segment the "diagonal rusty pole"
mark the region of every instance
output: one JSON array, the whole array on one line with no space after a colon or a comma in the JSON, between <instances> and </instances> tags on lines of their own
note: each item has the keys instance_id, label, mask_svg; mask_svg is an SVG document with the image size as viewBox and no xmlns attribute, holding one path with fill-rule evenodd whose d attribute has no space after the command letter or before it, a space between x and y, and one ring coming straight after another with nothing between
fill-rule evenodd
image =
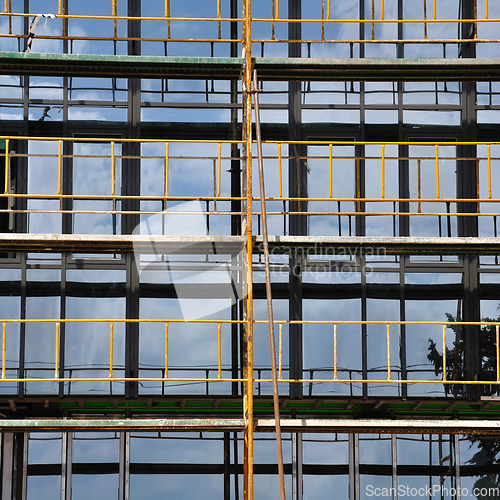
<instances>
[{"instance_id":1,"label":"diagonal rusty pole","mask_svg":"<svg viewBox=\"0 0 500 500\"><path fill-rule=\"evenodd\" d=\"M278 467L280 491L280 500L285 500L285 489L282 446L280 418L277 373L274 328L270 271L266 208L265 205L265 195L263 161L261 133L259 103L257 81L257 71L254 70L253 78L254 82L255 117L258 159L259 180L262 222L263 243L266 281L266 291L268 314L270 345L272 375L273 393L273 401L276 432L277 454Z\"/></svg>"}]
</instances>

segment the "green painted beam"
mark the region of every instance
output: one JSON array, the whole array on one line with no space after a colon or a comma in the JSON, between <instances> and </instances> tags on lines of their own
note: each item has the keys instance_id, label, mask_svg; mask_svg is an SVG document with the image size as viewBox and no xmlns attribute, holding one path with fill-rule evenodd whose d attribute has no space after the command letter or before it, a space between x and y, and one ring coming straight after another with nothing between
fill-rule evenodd
<instances>
[{"instance_id":1,"label":"green painted beam","mask_svg":"<svg viewBox=\"0 0 500 500\"><path fill-rule=\"evenodd\" d=\"M254 58L253 63L261 80L280 81L421 81L491 81L500 79L500 59L445 59L441 58L413 59L385 59L369 58L365 59L331 58ZM0 52L0 74L46 76L150 78L211 79L235 80L241 78L244 62L243 58L203 57L87 55L6 52Z\"/></svg>"},{"instance_id":2,"label":"green painted beam","mask_svg":"<svg viewBox=\"0 0 500 500\"><path fill-rule=\"evenodd\" d=\"M181 57L92 55L34 53L0 52L0 74L17 75L50 76L142 78L221 79L239 79L242 71L243 59L239 58L199 57Z\"/></svg>"},{"instance_id":3,"label":"green painted beam","mask_svg":"<svg viewBox=\"0 0 500 500\"><path fill-rule=\"evenodd\" d=\"M486 81L498 80L500 76L500 59L450 59L446 58L390 59L367 58L363 59L337 58L263 58L255 60L255 66L260 80L345 81Z\"/></svg>"}]
</instances>

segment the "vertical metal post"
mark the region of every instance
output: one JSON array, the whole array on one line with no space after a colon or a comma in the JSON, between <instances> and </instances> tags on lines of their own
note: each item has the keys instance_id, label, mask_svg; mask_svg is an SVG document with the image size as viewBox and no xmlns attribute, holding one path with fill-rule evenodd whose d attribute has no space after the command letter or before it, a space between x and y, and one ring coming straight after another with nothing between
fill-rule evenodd
<instances>
[{"instance_id":1,"label":"vertical metal post","mask_svg":"<svg viewBox=\"0 0 500 500\"><path fill-rule=\"evenodd\" d=\"M473 145L465 145L458 148L458 156L465 159L457 161L457 198L472 199L477 198L477 174L476 167L477 147ZM465 256L464 263L466 276L464 276L464 298L463 321L479 321L479 304L477 258L472 256ZM462 82L462 140L468 142L477 140L476 82ZM477 380L480 375L481 368L479 338L480 340L479 326L466 325L465 330L465 373L467 380ZM476 52L474 22L463 22L461 26L462 31L461 36L464 40L471 40L462 43L460 47L461 58L476 58ZM478 218L473 216L458 217L458 236L469 237L478 237ZM476 14L474 0L462 0L462 20L474 19ZM458 212L478 213L478 204L474 202L461 202L456 204ZM467 396L469 400L477 400L480 396L481 388L475 385L467 385Z\"/></svg>"},{"instance_id":2,"label":"vertical metal post","mask_svg":"<svg viewBox=\"0 0 500 500\"><path fill-rule=\"evenodd\" d=\"M21 491L20 500L27 500L27 478L28 456L28 441L29 433L25 432L27 433L23 433L23 442L22 465L22 471L18 471L18 475L20 472L21 482Z\"/></svg>"},{"instance_id":3,"label":"vertical metal post","mask_svg":"<svg viewBox=\"0 0 500 500\"><path fill-rule=\"evenodd\" d=\"M400 159L398 163L399 175L399 198L410 198L410 164L408 160ZM399 320L406 321L406 315L405 270L406 257L402 255L400 258L399 275ZM404 133L404 122L403 105L404 81L397 82L398 102L398 139L401 143L405 140ZM406 362L406 325L401 323L400 330L399 357L401 365L401 379L405 380L407 377ZM410 217L402 214L399 218L399 236L410 236ZM400 158L408 158L409 154L409 146L398 146L398 153ZM397 55L398 59L404 58L404 54L405 44L402 42L397 44ZM398 20L403 20L403 0L398 0ZM406 399L408 394L408 384L401 384L401 395L402 399ZM410 207L408 202L402 202L399 207L399 212L409 212ZM398 23L398 40L403 40L403 23Z\"/></svg>"},{"instance_id":4,"label":"vertical metal post","mask_svg":"<svg viewBox=\"0 0 500 500\"><path fill-rule=\"evenodd\" d=\"M63 253L61 256L61 278L60 314L60 319L66 319L66 289L67 267L67 261L68 255ZM65 378L65 344L66 322L63 320L60 324L59 356L59 371L60 377ZM64 382L59 382L59 396L61 399L64 395Z\"/></svg>"},{"instance_id":5,"label":"vertical metal post","mask_svg":"<svg viewBox=\"0 0 500 500\"><path fill-rule=\"evenodd\" d=\"M362 255L357 257L361 268L361 321L366 322L367 320L367 299L366 266L366 256ZM368 380L368 350L367 327L366 323L362 323L361 328L361 353L362 377L364 380ZM362 395L363 399L367 399L368 395L368 387L367 383L362 383Z\"/></svg>"},{"instance_id":6,"label":"vertical metal post","mask_svg":"<svg viewBox=\"0 0 500 500\"><path fill-rule=\"evenodd\" d=\"M120 431L119 466L119 477L118 496L118 500L124 500L124 488L125 484L124 482L125 460L125 433Z\"/></svg>"},{"instance_id":7,"label":"vertical metal post","mask_svg":"<svg viewBox=\"0 0 500 500\"><path fill-rule=\"evenodd\" d=\"M127 322L125 326L125 376L129 378L137 378L139 375L139 322ZM135 260L132 254L125 255L126 263L127 275L126 286L126 319L135 319L139 318L139 271L136 266ZM131 398L138 398L138 382L125 382L125 396Z\"/></svg>"},{"instance_id":8,"label":"vertical metal post","mask_svg":"<svg viewBox=\"0 0 500 500\"><path fill-rule=\"evenodd\" d=\"M16 192L20 194L26 194L28 191L28 158L25 156L18 157L16 177ZM29 97L30 93L29 84L30 76L22 76L23 98L23 118L22 133L25 137L29 136ZM29 218L27 213L17 213L15 217L15 232L20 233L26 233L28 230L28 220ZM27 211L27 198L15 198L15 206L16 210ZM24 16L24 44L23 51L25 50L28 38L29 28L29 16ZM28 141L23 140L18 142L18 153L24 155L28 155ZM30 0L24 0L24 13L30 13Z\"/></svg>"},{"instance_id":9,"label":"vertical metal post","mask_svg":"<svg viewBox=\"0 0 500 500\"><path fill-rule=\"evenodd\" d=\"M66 496L65 500L71 500L72 496L72 455L73 437L73 433L69 432L67 435L67 449L66 458L67 462L66 475Z\"/></svg>"},{"instance_id":10,"label":"vertical metal post","mask_svg":"<svg viewBox=\"0 0 500 500\"><path fill-rule=\"evenodd\" d=\"M398 164L398 168L399 198L410 198L409 164L409 160L403 159L409 157L409 146L398 146L398 153L400 158ZM397 82L398 104L398 139L401 143L405 140L404 133L404 120L403 105L404 85L404 81ZM400 256L400 294L399 298L400 304L400 321L406 321L405 292L405 270L406 256ZM399 354L401 369L401 379L405 380L407 378L406 355L406 325L402 323L400 326L400 350ZM399 236L410 236L410 216L399 216ZM404 43L400 42L397 46L397 58L404 58ZM403 0L398 0L398 20L403 20ZM409 202L402 202L399 206L399 212L409 212ZM407 399L407 384L401 384L401 395L402 399ZM403 24L398 22L398 40L403 40Z\"/></svg>"},{"instance_id":11,"label":"vertical metal post","mask_svg":"<svg viewBox=\"0 0 500 500\"><path fill-rule=\"evenodd\" d=\"M3 441L2 464L2 497L1 495L2 500L11 500L13 491L13 465L14 443L14 433L2 433Z\"/></svg>"},{"instance_id":12,"label":"vertical metal post","mask_svg":"<svg viewBox=\"0 0 500 500\"><path fill-rule=\"evenodd\" d=\"M463 257L464 271L464 291L463 314L463 320L469 322L480 322L479 278L477 257L468 255ZM466 380L479 380L481 375L480 333L480 327L477 325L464 325L465 337L465 350L464 354L465 362L465 374ZM479 400L481 393L481 387L477 385L467 385L467 396L468 400Z\"/></svg>"},{"instance_id":13,"label":"vertical metal post","mask_svg":"<svg viewBox=\"0 0 500 500\"><path fill-rule=\"evenodd\" d=\"M360 82L360 140L365 142L366 138L365 103L365 82ZM367 313L366 308L366 286L365 263L364 257L360 257L361 273L361 319L365 322ZM362 372L362 378L367 379L367 324L361 324L361 336L362 350L361 354ZM365 197L365 161L366 147L363 145L359 146L360 168L359 192L361 197ZM361 236L366 236L366 217L358 215L356 218L356 235ZM365 0L359 0L359 20L365 20ZM359 23L359 34L360 40L365 40L365 23ZM365 58L365 43L359 43L359 58ZM368 395L368 389L366 384L362 385L362 395L365 400ZM365 210L365 203L360 203L361 212ZM351 499L355 499L353 495Z\"/></svg>"},{"instance_id":14,"label":"vertical metal post","mask_svg":"<svg viewBox=\"0 0 500 500\"><path fill-rule=\"evenodd\" d=\"M130 494L130 431L125 434L125 459L124 482L124 500L129 500Z\"/></svg>"},{"instance_id":15,"label":"vertical metal post","mask_svg":"<svg viewBox=\"0 0 500 500\"><path fill-rule=\"evenodd\" d=\"M122 195L140 195L140 190L141 146L139 142L125 142L122 146L122 155L130 157L123 160L122 165ZM128 138L139 139L141 135L141 79L128 79ZM125 377L138 378L139 348L139 326L137 322L128 322L125 327ZM127 267L126 319L139 319L139 278L133 255L126 255ZM140 202L135 199L130 200L122 200L123 211L138 212L122 216L122 234L131 234L140 221ZM128 37L133 38L141 38L141 20L128 19ZM141 17L141 0L128 0L128 17ZM126 382L125 387L125 397L138 397L138 382ZM140 40L129 40L128 45L128 55L141 55Z\"/></svg>"},{"instance_id":16,"label":"vertical metal post","mask_svg":"<svg viewBox=\"0 0 500 500\"><path fill-rule=\"evenodd\" d=\"M302 433L292 433L292 500L302 500L303 496L303 446Z\"/></svg>"},{"instance_id":17,"label":"vertical metal post","mask_svg":"<svg viewBox=\"0 0 500 500\"><path fill-rule=\"evenodd\" d=\"M71 500L72 495L71 493L72 471L72 456L73 432L63 432L62 437L61 474L61 500Z\"/></svg>"},{"instance_id":18,"label":"vertical metal post","mask_svg":"<svg viewBox=\"0 0 500 500\"><path fill-rule=\"evenodd\" d=\"M231 235L241 235L241 224L242 220L241 213L241 201L236 199L241 197L241 163L239 158L240 154L238 144L234 143L231 146L231 198L233 198L231 202ZM236 323L231 323L231 360L232 372L231 377L234 379L238 378L239 350L240 345L239 341L241 326ZM231 140L238 140L238 109L235 107L231 107ZM238 104L238 82L231 79L231 104ZM241 303L237 301L231 306L231 320L240 320L239 311ZM230 7L230 17L233 19L237 18L238 12L238 0L231 0ZM238 23L233 20L230 24L230 33L231 39L238 39ZM231 57L238 57L238 42L231 42L230 53ZM235 283L241 283L241 274L233 270L231 279ZM232 395L238 395L238 382L232 382Z\"/></svg>"},{"instance_id":19,"label":"vertical metal post","mask_svg":"<svg viewBox=\"0 0 500 500\"><path fill-rule=\"evenodd\" d=\"M272 379L273 393L273 402L276 432L277 452L280 493L281 500L285 500L285 488L283 462L279 402L278 390L276 356L274 326L270 266L268 238L264 175L260 119L260 113L258 93L257 71L254 70L255 113L259 179L262 228L265 266L266 286L266 292L268 315Z\"/></svg>"},{"instance_id":20,"label":"vertical metal post","mask_svg":"<svg viewBox=\"0 0 500 500\"><path fill-rule=\"evenodd\" d=\"M67 441L68 435L67 431L62 433L61 456L61 481L60 496L60 500L66 500L67 473L67 469L68 465L67 460Z\"/></svg>"},{"instance_id":21,"label":"vertical metal post","mask_svg":"<svg viewBox=\"0 0 500 500\"><path fill-rule=\"evenodd\" d=\"M223 436L223 452L224 474L224 500L231 500L231 487L230 454L230 432L225 432Z\"/></svg>"},{"instance_id":22,"label":"vertical metal post","mask_svg":"<svg viewBox=\"0 0 500 500\"><path fill-rule=\"evenodd\" d=\"M307 198L307 174L303 159L304 146L289 144L289 198ZM302 264L303 256L298 253L289 255L289 321L302 321ZM303 359L302 333L303 329L301 324L289 324L289 379L302 379ZM289 140L297 141L302 139L301 109L301 88L302 82L289 82L289 111ZM307 215L289 215L289 234L295 236L307 234ZM289 19L301 19L301 0L288 0ZM301 40L301 23L294 22L288 25L288 40ZM306 202L289 200L289 212L307 212ZM301 43L288 42L288 56L296 58L301 56ZM301 398L303 393L302 383L290 383L290 398Z\"/></svg>"},{"instance_id":23,"label":"vertical metal post","mask_svg":"<svg viewBox=\"0 0 500 500\"><path fill-rule=\"evenodd\" d=\"M348 437L349 441L349 500L357 500L360 498L359 483L359 435L357 434L350 433Z\"/></svg>"},{"instance_id":24,"label":"vertical metal post","mask_svg":"<svg viewBox=\"0 0 500 500\"><path fill-rule=\"evenodd\" d=\"M404 199L408 199L410 196L409 179L409 160L407 159L409 156L409 149L408 145L398 145L398 154L400 159L398 161L398 178L399 198ZM399 236L410 236L410 217L407 215L401 215L398 217L399 221ZM403 201L405 202L399 202L399 212L403 213L405 212L409 212L409 202ZM403 142L402 133L402 122L400 122L400 129L401 135L399 140ZM402 119L402 108L400 105L401 115L401 121ZM398 82L399 86L404 82Z\"/></svg>"},{"instance_id":25,"label":"vertical metal post","mask_svg":"<svg viewBox=\"0 0 500 500\"><path fill-rule=\"evenodd\" d=\"M355 154L359 161L359 181L356 175L356 181L355 192L359 193L359 197L365 198L365 145L359 145L355 147ZM365 82L360 81L360 134L359 138L362 142L366 140L365 113ZM357 215L355 220L357 237L366 235L366 217L363 215ZM365 0L359 0L359 19L364 21L365 4ZM359 36L360 40L364 40L365 23L359 23ZM365 43L359 43L359 58L364 58L365 54ZM361 212L365 212L365 202L361 202L357 206Z\"/></svg>"},{"instance_id":26,"label":"vertical metal post","mask_svg":"<svg viewBox=\"0 0 500 500\"><path fill-rule=\"evenodd\" d=\"M400 295L399 299L400 303L400 321L406 321L406 306L405 301L406 299L405 290L406 292L405 283L406 261L408 257L404 256L400 256L399 283ZM402 381L407 379L406 343L406 325L403 323L400 324L400 351L401 377ZM402 399L407 399L407 384L401 384L401 395Z\"/></svg>"},{"instance_id":27,"label":"vertical metal post","mask_svg":"<svg viewBox=\"0 0 500 500\"><path fill-rule=\"evenodd\" d=\"M455 486L457 493L456 500L461 500L461 484L460 461L460 442L459 438L460 438L459 434L454 434L453 438L454 440L454 448L455 482Z\"/></svg>"},{"instance_id":28,"label":"vertical metal post","mask_svg":"<svg viewBox=\"0 0 500 500\"><path fill-rule=\"evenodd\" d=\"M400 145L398 148L398 154L400 158L398 162L398 170L399 198L404 199L409 197L409 161L404 158L408 158L408 145ZM403 100L404 82L402 81L397 82L398 104L398 139L400 142L404 141L404 130ZM410 236L410 217L405 215L399 215L399 236ZM404 43L397 43L397 58L404 58ZM398 0L398 20L403 20L403 0ZM399 202L399 212L409 212L409 202ZM403 40L403 24L398 22L398 40Z\"/></svg>"},{"instance_id":29,"label":"vertical metal post","mask_svg":"<svg viewBox=\"0 0 500 500\"><path fill-rule=\"evenodd\" d=\"M397 464L397 437L395 434L391 434L392 456L392 480L393 496L393 500L398 500L398 496L397 491L398 487Z\"/></svg>"},{"instance_id":30,"label":"vertical metal post","mask_svg":"<svg viewBox=\"0 0 500 500\"><path fill-rule=\"evenodd\" d=\"M244 500L253 500L253 435L254 431L253 410L253 268L252 257L253 253L252 228L252 108L251 97L252 75L251 40L251 0L244 0L243 7L243 54L245 61L243 84L243 132L244 154L244 166L245 170L244 181L246 217L243 231L246 239L243 274L245 282L246 296L243 302L244 335L243 356L244 380L244 416L245 420L244 441Z\"/></svg>"},{"instance_id":31,"label":"vertical metal post","mask_svg":"<svg viewBox=\"0 0 500 500\"><path fill-rule=\"evenodd\" d=\"M26 319L26 310L27 288L27 271L26 264L27 254L23 252L20 256L21 262L21 296L20 319ZM26 334L26 324L23 320L19 326L20 330L19 355L19 367L18 378L25 378L25 356ZM18 398L24 398L25 382L18 382Z\"/></svg>"},{"instance_id":32,"label":"vertical metal post","mask_svg":"<svg viewBox=\"0 0 500 500\"><path fill-rule=\"evenodd\" d=\"M119 469L119 479L118 500L129 500L129 492L130 470L130 432L122 432L120 435L120 446Z\"/></svg>"}]
</instances>

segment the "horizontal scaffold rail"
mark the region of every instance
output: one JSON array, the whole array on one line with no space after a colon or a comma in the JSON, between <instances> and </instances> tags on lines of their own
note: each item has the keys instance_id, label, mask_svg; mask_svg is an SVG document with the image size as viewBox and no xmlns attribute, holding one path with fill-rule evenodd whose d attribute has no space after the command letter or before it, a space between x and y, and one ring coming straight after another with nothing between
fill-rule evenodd
<instances>
[{"instance_id":1,"label":"horizontal scaffold rail","mask_svg":"<svg viewBox=\"0 0 500 500\"><path fill-rule=\"evenodd\" d=\"M85 432L108 431L119 432L142 431L182 431L193 430L218 432L227 431L243 431L246 424L245 419L213 419L209 418L189 419L159 419L155 418L125 419L0 419L0 431L5 432ZM382 419L282 419L281 423L283 432L372 433L402 433L413 434L430 433L496 435L500 435L500 420L472 420L400 419L396 420ZM274 419L261 419L257 418L254 422L256 432L273 432L275 424Z\"/></svg>"},{"instance_id":2,"label":"horizontal scaffold rail","mask_svg":"<svg viewBox=\"0 0 500 500\"><path fill-rule=\"evenodd\" d=\"M264 141L266 174L274 176L265 200L274 203L267 210L268 216L284 216L305 213L311 217L334 216L347 218L350 227L354 216L435 217L445 217L449 236L451 236L451 218L460 217L492 218L494 226L499 216L500 185L496 180L500 157L500 142L407 141L403 142L329 141ZM3 169L5 181L0 195L1 211L10 215L47 213L116 215L137 213L136 209L124 209L123 200L135 200L148 203L141 206L141 215L164 213L172 208L172 201L193 204L177 205L173 211L178 215L196 214L224 216L247 215L244 211L232 210L228 202L244 202L242 196L231 196L231 162L242 160L230 151L242 142L235 140L139 139L0 136L0 150L4 151ZM136 159L145 177L156 177L155 187L143 193L124 194L120 186L120 170L123 162ZM308 197L289 197L287 182L289 161L298 159L307 163L310 171L309 184L314 192ZM97 179L94 171L84 189L65 185L65 180L70 178L71 162L80 167L89 160L101 161L103 171L107 171L107 179ZM33 183L28 192L17 192L9 180L13 174L15 162L25 163L29 176L44 168L48 179L52 176L51 188L42 183ZM456 162L468 162L476 171L476 189L467 196L458 196L459 183L456 177ZM395 190L395 168L399 163L409 170L408 193L402 198ZM184 180L196 168L200 181L186 196ZM123 151L125 146L131 144L141 145L144 151L135 155ZM300 158L289 152L296 145L308 148ZM370 187L368 195L362 187L362 178ZM466 147L474 150L474 154L463 154ZM28 142L28 148L23 147L24 140ZM253 215L263 215L256 209Z\"/></svg>"},{"instance_id":3,"label":"horizontal scaffold rail","mask_svg":"<svg viewBox=\"0 0 500 500\"><path fill-rule=\"evenodd\" d=\"M172 382L194 382L198 383L243 382L241 378L234 378L227 364L223 363L222 346L227 343L229 325L244 324L243 320L128 319L62 319L0 319L2 325L2 357L0 386L4 384L49 382L70 384L82 382L157 382L163 385ZM488 321L476 322L453 322L369 320L302 320L298 321L276 320L272 322L279 332L279 343L277 382L284 383L319 384L370 384L398 386L420 384L433 384L437 386L500 386L500 323ZM156 343L157 352L164 352L164 365L149 367L160 376L148 376L128 377L123 375L123 358L115 353L115 340L124 330L124 325L134 323L142 328L162 326L164 333L163 340ZM283 361L283 345L290 333L289 325L301 325L304 329L312 331L317 328L328 329L331 335L324 349L330 349L333 343L333 358L330 366L303 370L310 378L290 378L288 368ZM362 370L344 366L338 355L338 336L363 325L386 329L386 365L369 371L376 378L365 378L368 374ZM454 335L446 331L456 332L479 327L487 335L489 348L495 353L493 367L483 372L481 380L468 378L449 356L448 341ZM85 359L77 360L78 365L65 366L61 358L61 351L67 330L78 325L96 331L105 326L109 333L108 340L109 364L86 366ZM392 341L400 335L401 327L410 326L414 329L443 338L437 350L437 343L431 341L438 360L431 365L411 368L404 375L402 370L394 364ZM12 345L12 337L21 325L25 328L37 326L40 331L38 337L40 345L47 345L54 339L53 368L46 366L22 368L6 358L7 347ZM173 334L177 339L181 332L189 331L193 327L203 327L203 335L207 338L217 339L217 347L202 365L195 368L183 367L172 364L168 346ZM263 372L269 371L268 367L254 369L249 376L253 384L268 383L272 381L262 377ZM265 320L253 321L254 325L268 324ZM206 376L197 376L192 372L201 372ZM77 372L82 372L87 376L79 377ZM101 350L107 349L101 343ZM88 372L95 372L93 377Z\"/></svg>"},{"instance_id":4,"label":"horizontal scaffold rail","mask_svg":"<svg viewBox=\"0 0 500 500\"><path fill-rule=\"evenodd\" d=\"M253 58L252 62L259 75L259 80L272 81L421 81L495 81L500 79L500 59L453 59L443 58L401 59L297 58ZM244 60L240 58L204 57L84 55L36 53L2 52L0 56L0 73L10 75L94 77L151 78L213 79L232 80L239 79L243 72Z\"/></svg>"},{"instance_id":5,"label":"horizontal scaffold rail","mask_svg":"<svg viewBox=\"0 0 500 500\"><path fill-rule=\"evenodd\" d=\"M4 10L0 15L4 19L5 31L0 36L9 39L22 40L28 38L22 19L50 18L52 31L48 34L42 30L36 30L36 23L30 27L30 33L43 40L100 41L124 41L137 40L159 42L242 42L233 34L231 39L227 39L227 27L236 25L238 31L247 23L252 25L261 38L252 37L252 43L287 43L286 32L283 28L292 23L303 25L308 37L301 37L300 43L403 43L453 43L468 42L471 38L477 43L497 41L494 30L488 28L500 22L494 9L488 6L488 0L475 3L474 19L460 19L460 10L439 10L436 0L420 0L421 13L407 18L404 10L400 15L393 5L385 5L385 0L372 0L371 16L360 16L357 9L339 11L335 2L310 0L310 8L302 19L290 18L283 1L280 9L279 1L267 2L267 9L261 13L271 13L270 17L254 16L248 20L237 17L236 13L224 15L220 0L204 2L211 8L212 15L199 17L199 12L185 7L180 11L178 3L175 10L176 16L172 15L170 0L165 0L165 8L156 10L154 15L123 15L118 8L117 0L105 1L102 15L86 14L80 10L79 14L69 13L65 3L59 2L59 8L48 14L38 14L34 12L25 12L6 0ZM150 28L132 36L123 29L126 23L140 23ZM390 27L400 24L406 28L400 38L391 38ZM196 35L189 31L186 38L186 22L196 27ZM259 2L248 2L248 10L251 11L251 4L259 10ZM467 27L461 31L468 34L456 35L458 27ZM76 25L81 29L77 30L70 29Z\"/></svg>"},{"instance_id":6,"label":"horizontal scaffold rail","mask_svg":"<svg viewBox=\"0 0 500 500\"><path fill-rule=\"evenodd\" d=\"M0 250L14 252L63 252L86 253L130 253L136 251L143 253L207 254L212 253L215 244L218 254L234 254L242 251L245 243L245 238L240 236L201 236L95 235L61 234L24 234L0 233ZM500 238L422 237L354 237L282 236L269 236L269 245L271 254L337 255L344 255L351 249L354 255L362 253L376 255L378 250L380 255L498 255L500 251ZM262 236L253 236L253 252L257 254L262 252Z\"/></svg>"}]
</instances>

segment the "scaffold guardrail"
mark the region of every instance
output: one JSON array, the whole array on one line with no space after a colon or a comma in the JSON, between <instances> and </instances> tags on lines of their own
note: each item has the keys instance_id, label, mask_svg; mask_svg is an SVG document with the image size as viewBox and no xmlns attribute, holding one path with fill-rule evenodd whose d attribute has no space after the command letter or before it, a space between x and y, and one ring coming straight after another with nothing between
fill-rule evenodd
<instances>
[{"instance_id":1,"label":"scaffold guardrail","mask_svg":"<svg viewBox=\"0 0 500 500\"><path fill-rule=\"evenodd\" d=\"M37 382L200 382L208 383L221 382L244 382L245 378L226 377L223 373L229 371L222 361L222 345L226 342L222 330L223 325L245 325L245 320L197 320L117 319L10 319L0 321L2 325L2 366L0 383ZM500 323L482 321L474 322L398 321L335 321L305 320L299 321L275 320L274 324L278 331L278 383L321 384L325 383L344 384L367 384L400 385L404 384L483 385L500 386ZM116 372L121 371L115 365L114 341L116 324L132 323L140 325L161 324L164 329L164 366L158 368L163 374L159 377L133 377L117 376ZM292 324L304 327L317 325L328 326L331 330L333 342L332 365L328 370L334 374L330 377L290 378L282 374L288 370L283 361L284 328ZM98 370L108 370L108 377L66 377L61 371L69 371L69 367L61 367L61 325L70 325L75 323L88 325L107 324L109 329L109 365ZM8 325L52 325L54 340L54 368L50 375L37 378L19 377L9 377L7 372L16 372L15 366L9 366L5 356L9 338ZM399 368L394 369L394 356L391 350L391 335L400 334L394 330L411 325L418 327L434 327L441 331L441 366L426 371L437 373L435 377L427 379L395 378L393 373L402 373ZM386 367L374 371L378 373L385 372L386 377L364 379L352 377L358 371L346 369L339 364L338 349L338 335L347 325L382 325L386 330ZM464 329L468 327L490 327L494 333L491 340L495 355L494 376L487 380L467 380L460 369L455 370L460 377L451 379L447 372L450 361L447 357L447 347L453 334L447 333L447 329ZM191 325L205 325L211 330L208 334L217 338L217 363L195 368L191 371L207 371L206 377L172 377L171 372L180 368L172 365L169 356L169 328L173 325L187 328ZM251 377L254 384L271 383L273 379L256 377L253 372ZM266 325L268 321L256 320L253 325ZM351 374L350 378L343 378L338 374L342 372ZM51 371L45 368L31 368L40 372ZM257 369L259 374L265 370L270 371L270 367ZM321 372L326 371L304 369L304 372ZM189 370L183 367L181 371Z\"/></svg>"},{"instance_id":2,"label":"scaffold guardrail","mask_svg":"<svg viewBox=\"0 0 500 500\"><path fill-rule=\"evenodd\" d=\"M253 1L255 13L251 20L252 26L260 34L252 36L252 43L289 43L286 33L282 28L289 24L301 25L307 32L307 36L299 36L297 41L309 44L326 43L366 44L377 43L432 43L436 44L472 42L479 43L499 43L499 38L481 32L484 26L496 26L500 21L496 16L496 9L486 0L475 3L474 19L461 19L458 10L456 17L450 16L449 10L444 13L440 10L437 0L420 0L420 15L398 18L398 11L387 6L384 0L372 0L366 13L359 13L355 18L352 13L336 12L332 0L315 1L308 11L312 13L301 19L292 18L286 11L286 3L275 0L260 3ZM213 16L198 17L187 15L169 0L164 2L164 9L155 16L134 16L119 14L117 0L110 0L108 15L68 14L69 0L60 0L57 11L50 14L54 19L63 20L57 23L58 34L37 33L32 35L23 31L23 23L15 23L19 19L35 20L41 14L13 10L11 0L5 0L4 9L0 14L7 22L0 38L29 39L34 37L47 40L94 41L196 42L223 43L243 43L243 37L229 35L231 23L237 24L239 33L246 19L225 13L220 0L212 0ZM132 37L125 34L127 21L138 21L159 31L159 35L155 37L144 35ZM438 38L434 33L434 28L448 25L473 26L471 37L442 35L442 29ZM84 23L88 27L99 23L101 35L74 34L68 25L73 22ZM412 29L411 35L384 36L382 27L392 26L419 27L418 37ZM185 23L203 26L198 36L188 37L182 36ZM337 28L341 27L359 27L357 36L356 29L346 30L347 34L341 35ZM269 18L260 13L271 12ZM178 11L185 15L172 15Z\"/></svg>"},{"instance_id":3,"label":"scaffold guardrail","mask_svg":"<svg viewBox=\"0 0 500 500\"><path fill-rule=\"evenodd\" d=\"M500 162L500 142L432 142L426 141L394 142L340 141L263 141L263 158L268 176L273 176L273 182L268 182L267 202L282 202L280 211L273 207L267 210L268 215L352 216L481 217L499 217L500 185L495 179ZM246 200L244 196L231 196L228 190L231 161L242 159L231 155L231 145L241 146L242 141L129 139L97 138L68 138L1 136L0 140L5 141L4 164L4 188L0 197L10 200L3 212L20 213L126 214L138 212L119 208L118 203L124 200L153 201L161 202L158 210L140 206L141 214L157 214L168 209L167 203L198 200L205 203L204 215L243 215L244 211L232 212L226 202ZM64 192L63 184L69 161L103 161L102 169L109 171L108 185L98 186L106 194ZM155 162L155 167L161 170L162 193L129 195L120 193L119 165L126 160L139 160L141 172L146 172L148 162ZM48 162L44 166L54 177L52 192L36 192L37 186L27 193L14 192L11 182L11 160L27 161L28 175L42 159ZM288 195L285 181L288 177L288 164L292 159L305 163L324 195L312 194L306 197L296 197ZM463 161L475 163L476 197L450 196L449 186L457 181L446 170L451 164L455 173L456 164ZM212 193L200 188L200 192L187 195L180 192L179 185L192 167L202 170L212 186ZM408 197L394 196L394 175L402 162L411 174ZM107 209L91 209L63 208L64 200L72 202L81 201L109 201L112 205ZM59 208L17 208L15 200L59 200ZM64 152L65 147L76 148L77 144L99 147L97 151L77 154ZM150 148L152 153L125 154L120 150L127 145ZM289 151L293 145L311 148L311 152L303 156L292 156ZM474 157L460 155L460 148L473 146L478 152ZM15 144L23 141L28 143L28 153L17 152ZM362 191L362 176L370 181L369 195ZM54 152L36 152L35 144L42 144ZM203 147L203 154L194 155L191 147ZM290 202L299 202L299 210L290 209ZM422 149L409 156L408 148ZM253 215L262 215L258 206L253 211ZM258 202L259 198L254 196L253 201ZM29 151L32 144L35 152ZM348 170L350 177L344 175Z\"/></svg>"}]
</instances>

